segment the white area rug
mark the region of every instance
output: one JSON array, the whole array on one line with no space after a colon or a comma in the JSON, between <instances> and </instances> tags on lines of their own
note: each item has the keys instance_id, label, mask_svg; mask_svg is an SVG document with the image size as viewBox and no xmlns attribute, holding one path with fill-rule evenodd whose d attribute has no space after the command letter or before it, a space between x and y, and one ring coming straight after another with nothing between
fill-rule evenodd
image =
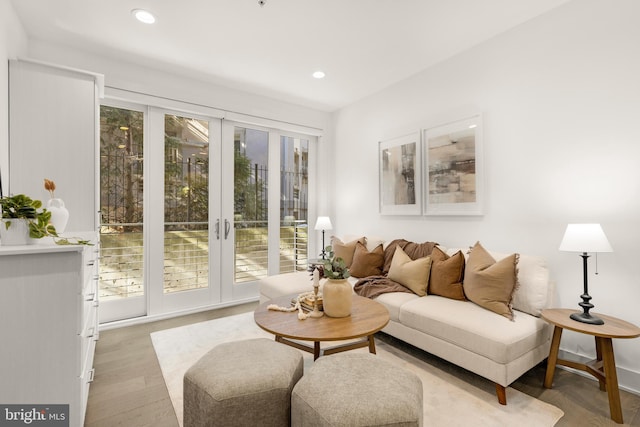
<instances>
[{"instance_id":1,"label":"white area rug","mask_svg":"<svg viewBox=\"0 0 640 427\"><path fill-rule=\"evenodd\" d=\"M422 379L424 396L424 425L453 427L458 426L505 426L531 427L553 426L564 414L560 409L511 388L507 388L507 406L498 404L495 394L477 388L394 347L377 340L376 344L378 356L396 363L417 374ZM184 372L209 350L219 343L259 337L274 338L256 325L251 312L152 333L151 337L178 420L182 427L183 402L182 397ZM311 353L302 352L305 358L305 370L314 362ZM353 351L369 351L365 348Z\"/></svg>"}]
</instances>

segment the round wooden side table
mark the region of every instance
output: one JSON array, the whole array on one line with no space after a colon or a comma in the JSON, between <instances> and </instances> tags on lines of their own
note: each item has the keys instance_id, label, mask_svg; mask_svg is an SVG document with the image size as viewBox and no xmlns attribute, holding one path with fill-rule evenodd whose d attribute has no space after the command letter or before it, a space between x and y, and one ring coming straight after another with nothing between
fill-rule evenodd
<instances>
[{"instance_id":1,"label":"round wooden side table","mask_svg":"<svg viewBox=\"0 0 640 427\"><path fill-rule=\"evenodd\" d=\"M607 391L611 418L616 422L622 424L623 420L612 340L614 338L635 338L640 336L640 328L628 322L609 316L598 314L596 315L606 322L602 325L594 325L580 322L570 319L570 315L578 311L571 309L547 309L542 311L541 316L548 322L555 326L549 355L544 383L545 388L552 388L553 379L556 365L561 365L587 372L599 380L600 390ZM595 336L596 359L584 364L558 358L559 346L563 329L566 329L581 333Z\"/></svg>"}]
</instances>

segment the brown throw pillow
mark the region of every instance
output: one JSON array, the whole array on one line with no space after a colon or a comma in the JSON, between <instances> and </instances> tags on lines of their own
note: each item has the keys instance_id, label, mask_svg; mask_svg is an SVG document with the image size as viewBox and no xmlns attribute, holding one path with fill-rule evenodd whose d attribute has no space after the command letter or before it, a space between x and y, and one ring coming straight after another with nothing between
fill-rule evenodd
<instances>
[{"instance_id":1,"label":"brown throw pillow","mask_svg":"<svg viewBox=\"0 0 640 427\"><path fill-rule=\"evenodd\" d=\"M406 254L400 246L397 246L388 274L388 278L406 287L418 295L422 296L426 295L426 290L429 282L429 278L431 263L431 259L429 256L413 260Z\"/></svg>"},{"instance_id":2,"label":"brown throw pillow","mask_svg":"<svg viewBox=\"0 0 640 427\"><path fill-rule=\"evenodd\" d=\"M351 266L357 242L359 242L366 245L366 238L364 237L351 241L347 243L342 242L338 237L332 236L331 243L335 258L339 257L343 259L347 267Z\"/></svg>"},{"instance_id":3,"label":"brown throw pillow","mask_svg":"<svg viewBox=\"0 0 640 427\"><path fill-rule=\"evenodd\" d=\"M464 277L465 261L464 256L460 250L450 257L438 247L435 247L431 254L432 261L430 277L428 290L428 294L437 295L453 299L462 300L466 300L463 289L462 281Z\"/></svg>"},{"instance_id":4,"label":"brown throw pillow","mask_svg":"<svg viewBox=\"0 0 640 427\"><path fill-rule=\"evenodd\" d=\"M425 257L430 255L433 249L437 244L436 242L429 242L419 243L408 241L404 239L395 239L389 243L389 244L385 249L385 257L383 270L383 274L388 274L395 251L396 246L400 246L407 255L413 260Z\"/></svg>"},{"instance_id":5,"label":"brown throw pillow","mask_svg":"<svg viewBox=\"0 0 640 427\"><path fill-rule=\"evenodd\" d=\"M512 254L497 262L478 242L472 248L466 265L463 286L466 297L473 302L487 309L513 320L513 313L511 307L512 298L517 285L517 265L519 258L519 254Z\"/></svg>"},{"instance_id":6,"label":"brown throw pillow","mask_svg":"<svg viewBox=\"0 0 640 427\"><path fill-rule=\"evenodd\" d=\"M379 245L373 250L371 252L367 250L366 246L359 242L357 242L350 270L350 275L360 278L371 276L378 276L382 274L382 268L384 260L384 253L382 245Z\"/></svg>"}]
</instances>

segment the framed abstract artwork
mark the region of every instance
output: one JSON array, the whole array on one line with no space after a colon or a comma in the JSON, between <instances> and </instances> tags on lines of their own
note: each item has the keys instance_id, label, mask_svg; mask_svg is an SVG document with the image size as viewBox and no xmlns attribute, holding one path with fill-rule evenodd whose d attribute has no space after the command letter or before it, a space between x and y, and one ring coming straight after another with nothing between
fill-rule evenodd
<instances>
[{"instance_id":1,"label":"framed abstract artwork","mask_svg":"<svg viewBox=\"0 0 640 427\"><path fill-rule=\"evenodd\" d=\"M379 189L380 213L384 215L420 215L422 208L422 145L420 139L420 132L384 141L379 142Z\"/></svg>"},{"instance_id":2,"label":"framed abstract artwork","mask_svg":"<svg viewBox=\"0 0 640 427\"><path fill-rule=\"evenodd\" d=\"M482 116L480 114L443 125L423 130L423 141L425 169L424 215L482 215L483 181L482 146Z\"/></svg>"}]
</instances>

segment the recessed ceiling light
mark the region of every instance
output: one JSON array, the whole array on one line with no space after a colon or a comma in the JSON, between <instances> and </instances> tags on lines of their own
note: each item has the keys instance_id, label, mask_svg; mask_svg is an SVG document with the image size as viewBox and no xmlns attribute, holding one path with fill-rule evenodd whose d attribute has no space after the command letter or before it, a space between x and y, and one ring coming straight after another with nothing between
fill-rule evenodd
<instances>
[{"instance_id":1,"label":"recessed ceiling light","mask_svg":"<svg viewBox=\"0 0 640 427\"><path fill-rule=\"evenodd\" d=\"M136 19L146 24L150 24L154 23L156 19L155 18L151 13L145 10L141 9L135 9L131 11L131 12Z\"/></svg>"},{"instance_id":2,"label":"recessed ceiling light","mask_svg":"<svg viewBox=\"0 0 640 427\"><path fill-rule=\"evenodd\" d=\"M317 79L321 79L325 77L325 73L322 71L315 71L313 74L312 73L313 77Z\"/></svg>"}]
</instances>

